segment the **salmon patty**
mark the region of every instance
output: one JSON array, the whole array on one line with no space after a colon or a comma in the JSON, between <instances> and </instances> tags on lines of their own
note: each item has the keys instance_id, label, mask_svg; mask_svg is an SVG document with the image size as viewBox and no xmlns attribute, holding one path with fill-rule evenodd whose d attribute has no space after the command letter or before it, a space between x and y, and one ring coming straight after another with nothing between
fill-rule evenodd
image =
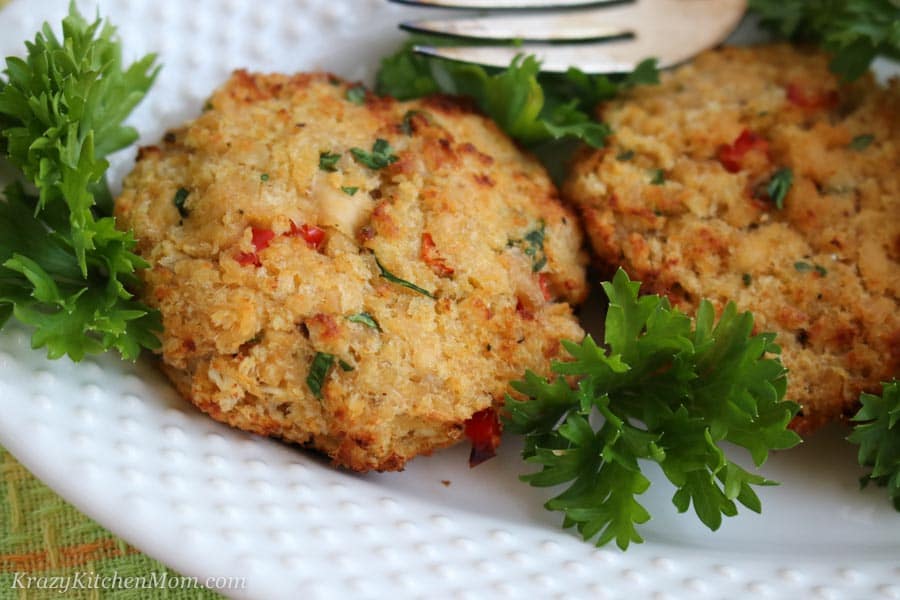
<instances>
[{"instance_id":1,"label":"salmon patty","mask_svg":"<svg viewBox=\"0 0 900 600\"><path fill-rule=\"evenodd\" d=\"M829 70L825 54L782 45L714 50L663 77L661 85L636 88L600 110L615 132L607 149L582 152L575 163L563 193L581 209L587 234L602 266L622 266L649 291L661 293L688 312L696 309L701 298L709 298L720 311L730 299L755 314L757 331L776 331L790 379L786 397L802 405L793 425L802 434L855 411L861 391L880 392L879 382L900 374L900 105L900 83L896 79L883 88L870 76L843 86Z\"/></svg>"},{"instance_id":2,"label":"salmon patty","mask_svg":"<svg viewBox=\"0 0 900 600\"><path fill-rule=\"evenodd\" d=\"M511 143L493 123L452 99L441 98L405 103L378 97L328 74L262 75L238 71L214 94L199 118L165 136L160 145L142 148L115 207L120 227L134 229L140 255L151 264L144 274L143 299L163 314L161 364L182 395L216 419L242 429L313 447L351 470L399 470L411 457L457 442L474 413L500 405L511 381L528 369L546 374L550 359L561 355L560 339L580 339L583 333L568 303L581 301L586 293L581 235L574 215L560 204L556 191L540 164Z\"/></svg>"}]
</instances>

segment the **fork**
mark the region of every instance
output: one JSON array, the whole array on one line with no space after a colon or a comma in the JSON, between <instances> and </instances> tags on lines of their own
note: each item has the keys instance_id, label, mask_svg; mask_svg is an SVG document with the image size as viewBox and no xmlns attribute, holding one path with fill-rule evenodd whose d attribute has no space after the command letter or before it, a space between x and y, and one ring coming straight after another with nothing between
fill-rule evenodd
<instances>
[{"instance_id":1,"label":"fork","mask_svg":"<svg viewBox=\"0 0 900 600\"><path fill-rule=\"evenodd\" d=\"M570 67L576 67L587 73L615 73L632 71L638 63L649 57L657 58L659 67L669 67L683 62L704 50L720 44L736 28L746 8L746 0L638 0L630 2L619 0L389 0L396 3L421 7L489 10L500 11L497 15L482 14L476 17L402 22L399 27L410 32L459 38L475 45L447 46L416 45L414 51L426 55L494 67L507 67L517 54L535 54L546 72L564 72ZM516 44L503 46L501 42Z\"/></svg>"}]
</instances>

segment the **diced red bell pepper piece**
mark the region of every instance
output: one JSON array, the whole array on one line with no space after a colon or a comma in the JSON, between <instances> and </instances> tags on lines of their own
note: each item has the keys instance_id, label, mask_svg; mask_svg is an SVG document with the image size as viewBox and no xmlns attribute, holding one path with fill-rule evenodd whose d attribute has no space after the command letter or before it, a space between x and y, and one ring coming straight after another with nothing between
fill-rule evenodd
<instances>
[{"instance_id":1,"label":"diced red bell pepper piece","mask_svg":"<svg viewBox=\"0 0 900 600\"><path fill-rule=\"evenodd\" d=\"M542 293L545 300L549 302L552 298L552 293L549 288L549 276L545 273L540 273L538 276L538 282Z\"/></svg>"},{"instance_id":2,"label":"diced red bell pepper piece","mask_svg":"<svg viewBox=\"0 0 900 600\"><path fill-rule=\"evenodd\" d=\"M490 407L477 412L465 422L464 429L466 437L472 442L472 447L469 460L470 467L474 467L496 455L496 449L500 446L502 428L497 412L494 408Z\"/></svg>"},{"instance_id":3,"label":"diced red bell pepper piece","mask_svg":"<svg viewBox=\"0 0 900 600\"><path fill-rule=\"evenodd\" d=\"M301 236L310 248L317 249L323 242L325 238L325 231L315 226L304 224L298 227L295 223L291 222L291 231L286 235L293 236Z\"/></svg>"},{"instance_id":4,"label":"diced red bell pepper piece","mask_svg":"<svg viewBox=\"0 0 900 600\"><path fill-rule=\"evenodd\" d=\"M255 249L254 252L241 252L235 256L235 260L242 266L248 266L252 265L257 267L261 266L261 262L258 253L268 247L275 236L273 230L252 227L252 243Z\"/></svg>"},{"instance_id":5,"label":"diced red bell pepper piece","mask_svg":"<svg viewBox=\"0 0 900 600\"><path fill-rule=\"evenodd\" d=\"M786 88L786 95L788 100L794 105L805 109L814 110L827 109L834 108L840 101L838 93L834 90L826 91L814 91L806 89L795 83L789 83Z\"/></svg>"},{"instance_id":6,"label":"diced red bell pepper piece","mask_svg":"<svg viewBox=\"0 0 900 600\"><path fill-rule=\"evenodd\" d=\"M252 265L257 267L261 266L261 262L258 256L255 252L249 253L245 252L241 252L235 256L235 260L242 266L248 266Z\"/></svg>"},{"instance_id":7,"label":"diced red bell pepper piece","mask_svg":"<svg viewBox=\"0 0 900 600\"><path fill-rule=\"evenodd\" d=\"M742 166L742 162L746 154L752 150L756 149L764 152L768 152L768 142L763 138L757 134L745 128L731 145L724 145L719 148L717 157L728 172L735 173L741 170Z\"/></svg>"},{"instance_id":8,"label":"diced red bell pepper piece","mask_svg":"<svg viewBox=\"0 0 900 600\"><path fill-rule=\"evenodd\" d=\"M435 243L430 233L426 232L422 234L421 243L420 257L431 269L434 273L440 277L448 277L454 274L454 269L446 264L445 259L440 256Z\"/></svg>"},{"instance_id":9,"label":"diced red bell pepper piece","mask_svg":"<svg viewBox=\"0 0 900 600\"><path fill-rule=\"evenodd\" d=\"M254 228L252 230L252 243L256 249L257 252L261 251L268 247L275 236L274 231L267 229Z\"/></svg>"}]
</instances>

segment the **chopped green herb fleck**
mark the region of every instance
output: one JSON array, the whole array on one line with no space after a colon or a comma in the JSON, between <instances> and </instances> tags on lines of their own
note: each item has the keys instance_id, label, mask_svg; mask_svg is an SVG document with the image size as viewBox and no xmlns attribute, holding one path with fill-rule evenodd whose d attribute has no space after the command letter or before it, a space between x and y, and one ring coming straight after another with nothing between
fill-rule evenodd
<instances>
[{"instance_id":1,"label":"chopped green herb fleck","mask_svg":"<svg viewBox=\"0 0 900 600\"><path fill-rule=\"evenodd\" d=\"M380 262L376 255L375 260L380 271L380 275L386 279L392 282L434 299L434 294L410 282L396 276L387 270Z\"/></svg>"},{"instance_id":2,"label":"chopped green herb fleck","mask_svg":"<svg viewBox=\"0 0 900 600\"><path fill-rule=\"evenodd\" d=\"M421 111L417 110L408 110L404 115L401 125L401 129L404 134L408 136L412 136L414 132L414 127L412 121L413 118L418 115L422 115L426 114Z\"/></svg>"},{"instance_id":3,"label":"chopped green herb fleck","mask_svg":"<svg viewBox=\"0 0 900 600\"><path fill-rule=\"evenodd\" d=\"M179 188L174 195L173 202L179 213L182 218L189 216L189 212L185 206L186 200L189 194L188 190L184 188Z\"/></svg>"},{"instance_id":4,"label":"chopped green herb fleck","mask_svg":"<svg viewBox=\"0 0 900 600\"><path fill-rule=\"evenodd\" d=\"M742 276L743 285L748 287L751 285L752 281L752 276L748 273L744 273Z\"/></svg>"},{"instance_id":5,"label":"chopped green herb fleck","mask_svg":"<svg viewBox=\"0 0 900 600\"><path fill-rule=\"evenodd\" d=\"M799 272L807 272L814 271L824 278L828 273L827 269L822 266L817 264L813 264L803 261L798 261L794 263L794 268Z\"/></svg>"},{"instance_id":6,"label":"chopped green herb fleck","mask_svg":"<svg viewBox=\"0 0 900 600\"><path fill-rule=\"evenodd\" d=\"M341 154L329 152L320 152L319 161L319 168L324 171L329 172L337 172L337 164L341 157Z\"/></svg>"},{"instance_id":7,"label":"chopped green herb fleck","mask_svg":"<svg viewBox=\"0 0 900 600\"><path fill-rule=\"evenodd\" d=\"M365 86L359 84L347 89L346 96L347 100L354 104L361 105L365 103L367 92Z\"/></svg>"},{"instance_id":8,"label":"chopped green herb fleck","mask_svg":"<svg viewBox=\"0 0 900 600\"><path fill-rule=\"evenodd\" d=\"M866 149L874 140L874 136L871 134L862 134L864 135L859 135L853 138L848 147L857 151L862 151Z\"/></svg>"},{"instance_id":9,"label":"chopped green herb fleck","mask_svg":"<svg viewBox=\"0 0 900 600\"><path fill-rule=\"evenodd\" d=\"M784 207L784 201L793 183L793 174L791 169L787 168L780 168L773 176L767 186L766 190L769 197L774 203L777 209L782 210Z\"/></svg>"},{"instance_id":10,"label":"chopped green herb fleck","mask_svg":"<svg viewBox=\"0 0 900 600\"><path fill-rule=\"evenodd\" d=\"M530 243L532 247L528 253L530 255L534 255L534 248L543 249L543 245L545 237L545 223L541 221L540 227L530 231L523 238Z\"/></svg>"},{"instance_id":11,"label":"chopped green herb fleck","mask_svg":"<svg viewBox=\"0 0 900 600\"><path fill-rule=\"evenodd\" d=\"M341 369L345 372L349 372L355 370L355 368L350 364L342 359L338 359L338 363Z\"/></svg>"},{"instance_id":12,"label":"chopped green herb fleck","mask_svg":"<svg viewBox=\"0 0 900 600\"><path fill-rule=\"evenodd\" d=\"M264 173L260 175L260 180L263 182L267 182L269 179L270 178L268 173Z\"/></svg>"},{"instance_id":13,"label":"chopped green herb fleck","mask_svg":"<svg viewBox=\"0 0 900 600\"><path fill-rule=\"evenodd\" d=\"M322 352L317 352L310 366L309 373L306 379L306 382L309 388L317 398L322 398L322 388L328 373L335 361L335 355Z\"/></svg>"},{"instance_id":14,"label":"chopped green herb fleck","mask_svg":"<svg viewBox=\"0 0 900 600\"><path fill-rule=\"evenodd\" d=\"M341 189L344 193L350 196L354 196L358 191L360 187L352 186L342 186Z\"/></svg>"},{"instance_id":15,"label":"chopped green herb fleck","mask_svg":"<svg viewBox=\"0 0 900 600\"><path fill-rule=\"evenodd\" d=\"M652 175L650 183L654 185L662 185L666 182L665 175L665 171L662 169L655 169L651 171Z\"/></svg>"},{"instance_id":16,"label":"chopped green herb fleck","mask_svg":"<svg viewBox=\"0 0 900 600\"><path fill-rule=\"evenodd\" d=\"M629 161L634 158L635 154L634 150L625 150L616 155L616 159L621 162Z\"/></svg>"},{"instance_id":17,"label":"chopped green herb fleck","mask_svg":"<svg viewBox=\"0 0 900 600\"><path fill-rule=\"evenodd\" d=\"M545 224L542 220L539 227L527 233L524 238L529 245L525 250L525 254L531 257L533 262L532 268L533 272L538 272L546 265L547 261L546 255L544 252L544 243L546 235L545 228Z\"/></svg>"},{"instance_id":18,"label":"chopped green herb fleck","mask_svg":"<svg viewBox=\"0 0 900 600\"><path fill-rule=\"evenodd\" d=\"M394 154L389 144L386 140L380 138L375 141L371 153L359 148L353 148L350 150L355 159L362 164L370 169L377 170L384 168L397 161L398 157Z\"/></svg>"},{"instance_id":19,"label":"chopped green herb fleck","mask_svg":"<svg viewBox=\"0 0 900 600\"><path fill-rule=\"evenodd\" d=\"M348 321L361 324L374 329L381 331L380 325L378 323L371 315L365 312L361 312L347 317Z\"/></svg>"},{"instance_id":20,"label":"chopped green herb fleck","mask_svg":"<svg viewBox=\"0 0 900 600\"><path fill-rule=\"evenodd\" d=\"M510 247L515 246L519 246L526 255L532 259L532 268L533 272L538 272L546 265L547 259L544 250L544 243L546 235L546 222L540 221L539 225L526 233L522 239L510 239L507 245Z\"/></svg>"}]
</instances>

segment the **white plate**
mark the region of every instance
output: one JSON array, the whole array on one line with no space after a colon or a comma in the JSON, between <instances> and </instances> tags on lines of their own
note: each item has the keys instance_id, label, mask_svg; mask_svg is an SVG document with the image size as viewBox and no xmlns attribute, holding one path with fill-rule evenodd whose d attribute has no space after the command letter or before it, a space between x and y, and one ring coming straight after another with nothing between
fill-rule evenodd
<instances>
[{"instance_id":1,"label":"white plate","mask_svg":"<svg viewBox=\"0 0 900 600\"><path fill-rule=\"evenodd\" d=\"M74 365L67 360L49 361L29 348L27 330L12 325L0 337L0 442L40 478L89 515L142 550L190 576L245 576L246 589L227 592L234 597L260 599L402 597L520 597L863 598L900 598L900 520L881 489L858 492L854 449L841 441L843 430L823 431L799 449L773 457L763 473L785 484L761 490L765 515L742 513L713 534L705 530L693 515L677 515L669 499L673 491L658 472L643 501L655 518L642 529L647 542L624 553L612 548L597 549L558 529L559 516L541 509L546 494L516 481L523 468L514 439L507 440L499 457L470 472L463 447L415 460L405 473L358 476L331 469L324 460L273 441L234 431L209 420L179 398L148 361L132 365L107 355ZM165 69L133 120L146 143L155 142L165 129L197 114L207 94L235 67L288 72L325 68L352 79L371 77L377 60L400 42L393 25L413 11L376 0L297 0L243 1L118 0L101 2L100 12L121 28L128 60L158 50ZM67 4L58 0L15 0L0 12L0 54L22 53L22 37L36 31L44 19L58 24ZM114 180L118 181L134 158L131 149L114 161Z\"/></svg>"}]
</instances>

